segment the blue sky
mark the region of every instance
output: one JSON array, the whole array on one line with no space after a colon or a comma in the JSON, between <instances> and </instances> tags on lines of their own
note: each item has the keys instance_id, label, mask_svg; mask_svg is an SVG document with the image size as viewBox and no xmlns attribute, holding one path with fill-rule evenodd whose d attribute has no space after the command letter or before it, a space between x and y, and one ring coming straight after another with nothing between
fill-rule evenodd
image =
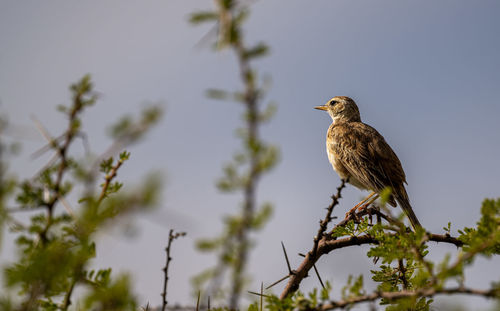
<instances>
[{"instance_id":1,"label":"blue sky","mask_svg":"<svg viewBox=\"0 0 500 311\"><path fill-rule=\"evenodd\" d=\"M454 229L473 225L478 220L480 203L486 197L500 197L499 137L500 133L500 2L496 1L285 1L256 1L245 29L248 42L266 41L272 49L269 56L254 63L260 74L272 76L273 83L267 99L278 102L278 113L271 123L263 128L263 138L280 146L282 159L278 167L261 181L258 200L275 203L274 217L264 231L255 236L258 245L251 257L250 271L254 276L254 288L261 280L268 284L286 273L279 244L283 240L292 254L309 250L317 225L339 180L327 160L324 143L329 117L311 108L337 95L348 95L357 101L363 121L373 126L383 135L399 156L407 175L409 195L415 211L425 228L437 232L451 220ZM23 152L11 165L22 176L27 176L47 159L32 161L28 155L45 143L31 123L30 115L35 115L55 134L64 129L64 120L55 110L56 105L69 102L67 86L86 73L91 73L102 99L86 115L84 121L94 152L102 150L111 142L105 135L106 127L124 113L137 113L146 102L164 102L166 117L142 143L131 148L132 158L119 176L127 183L150 171L162 171L166 177L163 202L156 212L133 219L138 235L127 239L120 230L103 233L96 265L117 267L119 271L131 271L141 300L159 304L164 256L163 248L170 228L187 231L189 236L175 243L170 301L191 303L189 278L214 262L214 258L196 253L193 240L219 232L222 216L233 212L241 197L219 194L214 185L223 165L240 146L234 132L240 121L241 105L214 101L203 96L207 88L235 89L240 87L234 58L228 50L216 54L207 46L198 44L211 27L188 25L189 12L211 8L212 1L43 1L0 1L0 110L18 130L12 131L23 143ZM349 273L369 272L371 262L364 258L365 247L326 257L319 263L324 275L329 275L337 292ZM500 277L497 261L479 261L470 276L472 284L480 286ZM336 215L341 215L365 194L350 186ZM12 256L12 245L6 236L2 250L2 263ZM305 286L318 286L312 279ZM296 266L300 261L298 257L292 260ZM436 251L435 259L443 255Z\"/></svg>"}]
</instances>

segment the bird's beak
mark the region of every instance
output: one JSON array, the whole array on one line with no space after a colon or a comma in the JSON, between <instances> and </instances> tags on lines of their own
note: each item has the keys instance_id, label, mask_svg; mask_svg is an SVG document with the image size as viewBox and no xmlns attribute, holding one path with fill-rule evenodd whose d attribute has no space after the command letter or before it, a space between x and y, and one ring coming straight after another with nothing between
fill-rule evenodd
<instances>
[{"instance_id":1,"label":"bird's beak","mask_svg":"<svg viewBox=\"0 0 500 311\"><path fill-rule=\"evenodd\" d=\"M327 109L327 107L325 106L317 106L315 107L314 108L314 109L326 111Z\"/></svg>"}]
</instances>

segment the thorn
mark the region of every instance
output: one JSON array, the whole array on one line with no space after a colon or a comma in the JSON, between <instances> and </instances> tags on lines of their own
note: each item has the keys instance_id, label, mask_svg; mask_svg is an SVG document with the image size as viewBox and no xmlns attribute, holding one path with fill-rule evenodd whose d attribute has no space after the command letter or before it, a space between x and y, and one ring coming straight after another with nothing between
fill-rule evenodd
<instances>
[{"instance_id":1,"label":"thorn","mask_svg":"<svg viewBox=\"0 0 500 311\"><path fill-rule=\"evenodd\" d=\"M261 293L260 302L260 310L263 311L263 282L261 282L260 295Z\"/></svg>"},{"instance_id":2,"label":"thorn","mask_svg":"<svg viewBox=\"0 0 500 311\"><path fill-rule=\"evenodd\" d=\"M323 282L317 269L314 263L313 266L313 267L320 283L323 289L325 289L324 283Z\"/></svg>"},{"instance_id":3,"label":"thorn","mask_svg":"<svg viewBox=\"0 0 500 311\"><path fill-rule=\"evenodd\" d=\"M210 296L208 296L208 310L210 310Z\"/></svg>"},{"instance_id":4,"label":"thorn","mask_svg":"<svg viewBox=\"0 0 500 311\"><path fill-rule=\"evenodd\" d=\"M247 291L248 293L253 295L260 296L261 298L263 297L270 298L271 296L259 293L252 291Z\"/></svg>"},{"instance_id":5,"label":"thorn","mask_svg":"<svg viewBox=\"0 0 500 311\"><path fill-rule=\"evenodd\" d=\"M290 277L290 274L286 276L273 283L265 288L266 290L271 288L276 285L288 278Z\"/></svg>"},{"instance_id":6,"label":"thorn","mask_svg":"<svg viewBox=\"0 0 500 311\"><path fill-rule=\"evenodd\" d=\"M288 269L289 275L292 275L293 274L289 261L286 251L285 247L283 242L281 241L282 248L283 250L287 265Z\"/></svg>"},{"instance_id":7,"label":"thorn","mask_svg":"<svg viewBox=\"0 0 500 311\"><path fill-rule=\"evenodd\" d=\"M196 307L196 311L199 311L199 307L200 297L201 291L199 291L198 294L197 302Z\"/></svg>"},{"instance_id":8,"label":"thorn","mask_svg":"<svg viewBox=\"0 0 500 311\"><path fill-rule=\"evenodd\" d=\"M313 264L313 267L318 278L321 285L323 289L325 288L324 284L317 269L315 264ZM297 254L302 257L306 257L306 255L301 253Z\"/></svg>"}]
</instances>

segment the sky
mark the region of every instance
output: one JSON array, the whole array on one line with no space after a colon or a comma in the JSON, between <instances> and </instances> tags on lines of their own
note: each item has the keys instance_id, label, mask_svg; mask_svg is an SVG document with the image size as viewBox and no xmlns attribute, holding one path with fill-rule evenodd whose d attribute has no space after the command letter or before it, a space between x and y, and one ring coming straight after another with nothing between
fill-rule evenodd
<instances>
[{"instance_id":1,"label":"sky","mask_svg":"<svg viewBox=\"0 0 500 311\"><path fill-rule=\"evenodd\" d=\"M290 255L307 251L332 194L340 181L328 162L324 142L330 117L312 108L337 95L351 96L358 104L363 121L376 128L387 140L401 160L407 176L407 189L415 212L427 230L439 233L451 221L453 232L462 227L475 225L483 198L499 198L500 112L500 2L492 0L471 1L453 0L429 1L285 1L255 1L245 27L245 37L248 43L266 42L270 47L270 55L253 63L261 76L270 75L273 83L265 100L278 103L278 111L274 119L262 129L263 139L280 147L281 159L277 167L262 179L258 189L258 202L271 201L275 207L274 216L264 230L253 236L258 245L251 254L249 271L253 278L251 289L257 289L261 281L268 284L287 274L279 242L284 241ZM241 87L234 56L228 51L214 53L207 41L210 25L193 26L188 23L189 13L212 8L212 1L30 1L0 1L0 113L7 116L11 125L9 138L22 142L22 153L11 162L11 170L27 178L48 159L31 160L30 154L45 144L29 117L36 116L54 135L64 129L65 121L54 107L69 102L68 85L90 72L100 95L99 101L84 117L84 128L96 153L111 144L105 130L123 114L136 114L148 103L161 103L165 109L164 119L141 143L130 148L133 157L120 172L119 180L132 184L151 171L163 172L165 180L161 204L155 211L130 220L136 233L132 238L122 230L107 231L99 237L97 267L113 266L118 272L131 272L140 303L160 304L164 250L170 228L189 233L186 237L174 243L168 296L171 303L192 304L190 278L215 262L215 257L196 252L194 243L198 238L215 236L221 229L222 217L235 211L242 196L221 194L214 183L222 174L222 167L240 147L235 133L243 107L237 103L213 101L204 95L207 88L235 90ZM373 264L365 256L366 246L324 257L318 267L338 292L349 274L368 273ZM483 287L500 278L499 261L480 259L468 275L471 285ZM341 216L367 193L348 186L336 215ZM0 263L4 265L14 258L11 236L6 234L2 245ZM459 297L467 304L487 304L478 299ZM310 277L304 284L305 289L319 285ZM430 258L441 258L445 253L438 247ZM292 265L297 266L302 260L297 256L292 258ZM445 248L447 252L455 253L455 248Z\"/></svg>"}]
</instances>

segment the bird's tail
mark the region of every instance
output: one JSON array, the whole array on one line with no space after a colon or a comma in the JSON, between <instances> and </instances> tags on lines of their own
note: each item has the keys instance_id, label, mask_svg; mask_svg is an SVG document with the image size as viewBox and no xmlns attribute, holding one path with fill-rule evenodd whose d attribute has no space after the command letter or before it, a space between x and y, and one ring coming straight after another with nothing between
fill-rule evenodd
<instances>
[{"instance_id":1,"label":"bird's tail","mask_svg":"<svg viewBox=\"0 0 500 311\"><path fill-rule=\"evenodd\" d=\"M408 217L413 228L415 230L422 227L411 206L406 191L403 185L394 195L400 206L407 216Z\"/></svg>"}]
</instances>

